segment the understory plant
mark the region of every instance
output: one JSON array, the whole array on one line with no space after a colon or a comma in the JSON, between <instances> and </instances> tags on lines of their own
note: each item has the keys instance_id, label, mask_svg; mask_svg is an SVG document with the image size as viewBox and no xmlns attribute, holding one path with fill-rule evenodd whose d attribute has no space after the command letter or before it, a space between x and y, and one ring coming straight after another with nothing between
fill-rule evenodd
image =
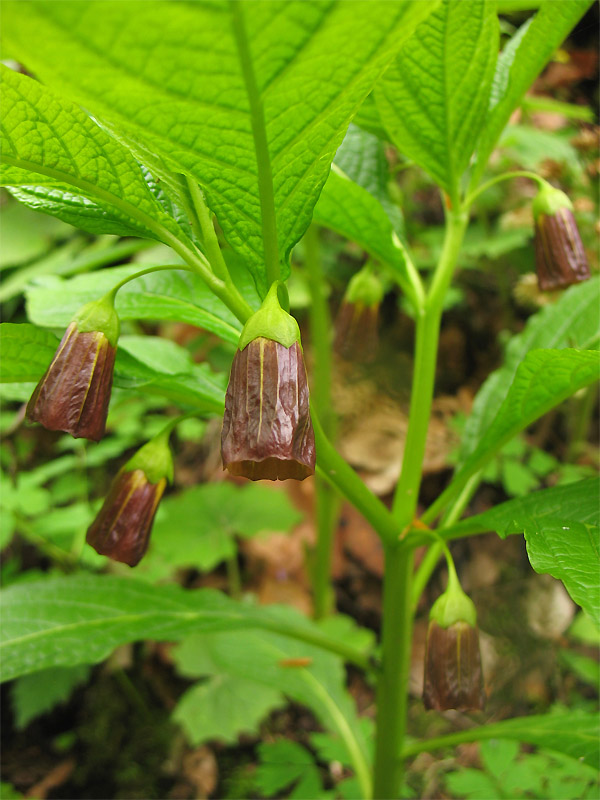
<instances>
[{"instance_id":1,"label":"understory plant","mask_svg":"<svg viewBox=\"0 0 600 800\"><path fill-rule=\"evenodd\" d=\"M490 172L490 160L506 125L534 80L591 4L590 0L547 1L502 43L495 0L397 0L393 2L158 2L4 2L3 6L3 65L2 183L19 202L93 234L151 240L165 246L156 262L142 266L116 254L97 269L66 280L48 273L27 285L28 322L3 324L2 382L16 386L14 398L27 400L27 421L97 442L104 436L111 391L165 400L170 413L114 476L102 506L87 527L87 542L98 553L141 570L158 506L174 475L169 436L194 418L223 417L222 462L232 475L255 480L301 480L315 474L317 542L310 557L316 622L288 609L257 606L234 591L192 590L100 571L105 565L81 541L61 559L66 574L17 583L3 591L3 680L101 661L118 645L142 639L178 642L175 659L184 675L235 677L240 707L273 708L286 696L311 708L338 745L341 763L350 771L344 797L401 798L405 760L421 752L470 741L514 738L594 765L596 716L582 712L484 724L485 683L480 658L476 607L461 587L450 549L452 541L490 531L524 534L532 568L560 579L575 602L598 624L598 480L591 478L533 492L472 516L463 516L487 468L507 444L553 408L594 385L599 376L598 278L591 275L569 196L533 171ZM435 380L441 319L474 212L489 189L514 179L529 187L539 288L559 292L507 346L505 364L485 381L465 422L455 473L429 508L418 503ZM415 342L409 418L400 473L390 508L377 497L336 450L336 411L332 399L332 344L342 356L367 362L377 342L377 313L383 296L397 290L415 325ZM332 539L340 497L354 506L380 536L385 558L380 646L335 615L330 576ZM448 587L431 608L425 667L426 708L474 712L473 725L429 741L407 737L408 674L415 608L441 558L448 562ZM422 169L440 194L445 216L444 238L433 270L418 270L384 151L387 142L402 168ZM221 338L227 369L192 363L177 344L137 333L136 321L185 322ZM322 249L324 228L356 244L367 257L347 288L333 333ZM290 310L288 284L292 250L309 290L310 382L299 327ZM345 686L343 663L359 667L376 686L375 730L359 718ZM262 791L273 794L282 788L266 766L299 756L265 746ZM299 796L329 796L306 766ZM235 516L243 491L216 500L222 516ZM202 684L184 719L208 702L209 683ZM209 720L202 723L205 738L233 735ZM186 516L203 531L202 507ZM415 570L415 548L426 545L427 553ZM235 571L235 554L225 547L223 559ZM243 535L244 523L236 520L230 530Z\"/></svg>"}]
</instances>

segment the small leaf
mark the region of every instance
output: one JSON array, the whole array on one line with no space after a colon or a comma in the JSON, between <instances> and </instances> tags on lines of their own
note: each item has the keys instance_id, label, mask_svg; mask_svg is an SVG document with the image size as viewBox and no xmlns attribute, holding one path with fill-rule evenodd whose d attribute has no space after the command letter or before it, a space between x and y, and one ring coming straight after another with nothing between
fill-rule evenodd
<instances>
[{"instance_id":1,"label":"small leaf","mask_svg":"<svg viewBox=\"0 0 600 800\"><path fill-rule=\"evenodd\" d=\"M0 378L1 382L37 382L44 373L51 362L60 340L51 332L27 323L0 323L0 357L2 364Z\"/></svg>"},{"instance_id":2,"label":"small leaf","mask_svg":"<svg viewBox=\"0 0 600 800\"><path fill-rule=\"evenodd\" d=\"M529 318L523 331L511 339L507 349L504 366L490 375L476 396L471 414L467 420L463 433L459 466L472 453L492 422L507 394L519 365L529 351L536 348L564 348L568 347L587 348L595 347L600 341L600 322L597 310L600 303L600 277L596 276L582 284L572 287L565 292L556 303L548 306Z\"/></svg>"},{"instance_id":3,"label":"small leaf","mask_svg":"<svg viewBox=\"0 0 600 800\"><path fill-rule=\"evenodd\" d=\"M87 680L90 672L90 667L83 665L71 667L60 667L52 668L19 678L12 686L12 703L15 713L15 720L17 728L21 729L27 726L30 721L45 713L49 712L58 704L66 701L76 687Z\"/></svg>"},{"instance_id":4,"label":"small leaf","mask_svg":"<svg viewBox=\"0 0 600 800\"><path fill-rule=\"evenodd\" d=\"M571 0L567 3L544 2L537 13L521 27L505 47L497 61L490 99L490 105L486 122L477 145L477 160L472 179L473 185L477 182L485 169L490 155L504 127L525 93L559 46L591 4L591 0Z\"/></svg>"},{"instance_id":5,"label":"small leaf","mask_svg":"<svg viewBox=\"0 0 600 800\"><path fill-rule=\"evenodd\" d=\"M260 759L254 778L257 787L264 796L269 797L274 795L292 784L296 784L294 792L285 795L289 797L305 798L309 797L318 798L323 797L323 788L319 773L312 756L305 748L295 742L285 739L281 739L277 741L261 743L258 748Z\"/></svg>"},{"instance_id":6,"label":"small leaf","mask_svg":"<svg viewBox=\"0 0 600 800\"><path fill-rule=\"evenodd\" d=\"M457 202L461 178L467 168L486 114L498 48L498 23L494 2L486 0L446 0L421 24L403 46L400 53L376 88L375 97L382 122L400 151L419 165L449 194L453 202Z\"/></svg>"},{"instance_id":7,"label":"small leaf","mask_svg":"<svg viewBox=\"0 0 600 800\"><path fill-rule=\"evenodd\" d=\"M189 689L180 699L173 713L173 720L181 725L190 744L197 745L205 741L213 739L228 743L236 743L240 734L257 734L259 724L271 711L285 704L283 697L277 690L237 677L226 675L212 675L208 680Z\"/></svg>"},{"instance_id":8,"label":"small leaf","mask_svg":"<svg viewBox=\"0 0 600 800\"><path fill-rule=\"evenodd\" d=\"M600 376L600 359L597 352L570 349L558 350L540 350L529 351L516 370L510 388L496 414L483 432L476 447L457 472L451 485L456 490L464 485L470 476L486 465L496 452L514 436L544 414L579 390L594 383Z\"/></svg>"},{"instance_id":9,"label":"small leaf","mask_svg":"<svg viewBox=\"0 0 600 800\"><path fill-rule=\"evenodd\" d=\"M403 752L406 757L425 751L453 746L460 743L493 739L513 739L557 751L590 766L600 767L600 755L597 744L600 733L600 723L597 713L569 712L515 718L474 728L434 739L409 744Z\"/></svg>"}]
</instances>

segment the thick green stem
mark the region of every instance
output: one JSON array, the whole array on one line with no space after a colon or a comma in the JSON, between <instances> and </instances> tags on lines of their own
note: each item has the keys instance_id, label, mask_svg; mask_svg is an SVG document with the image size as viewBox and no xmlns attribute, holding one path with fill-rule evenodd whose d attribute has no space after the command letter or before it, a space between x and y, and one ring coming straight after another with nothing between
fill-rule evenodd
<instances>
[{"instance_id":1,"label":"thick green stem","mask_svg":"<svg viewBox=\"0 0 600 800\"><path fill-rule=\"evenodd\" d=\"M272 171L265 124L263 104L255 79L253 63L245 27L243 4L240 0L230 0L233 31L237 46L250 109L251 122L255 148L257 166L265 263L267 278L269 285L280 278L280 268Z\"/></svg>"},{"instance_id":2,"label":"thick green stem","mask_svg":"<svg viewBox=\"0 0 600 800\"><path fill-rule=\"evenodd\" d=\"M317 474L326 479L328 483L336 488L365 518L374 528L383 540L389 543L398 542L400 530L393 517L385 506L368 488L353 469L337 452L324 433L315 409L311 407L311 413L315 436L315 442L317 457Z\"/></svg>"},{"instance_id":3,"label":"thick green stem","mask_svg":"<svg viewBox=\"0 0 600 800\"><path fill-rule=\"evenodd\" d=\"M335 441L336 420L332 400L331 385L332 363L331 338L331 318L323 278L318 227L311 225L304 236L305 256L305 267L311 299L309 314L313 365L311 387L311 398L318 411L321 423L329 441ZM331 613L334 603L334 595L331 585L331 563L338 505L335 493L326 481L317 475L315 479L316 541L312 562L312 579L315 617L320 618Z\"/></svg>"},{"instance_id":4,"label":"thick green stem","mask_svg":"<svg viewBox=\"0 0 600 800\"><path fill-rule=\"evenodd\" d=\"M402 750L406 729L407 687L412 631L412 586L413 552L410 547L403 548L387 544L384 583L382 650L382 670L377 689L377 718L375 772L375 799L399 797L404 763L397 756ZM408 430L401 473L394 499L393 514L401 531L408 529L415 517L422 474L422 467L433 396L440 324L444 298L453 273L468 218L465 212L448 212L444 245L424 307L417 315L416 346Z\"/></svg>"},{"instance_id":5,"label":"thick green stem","mask_svg":"<svg viewBox=\"0 0 600 800\"><path fill-rule=\"evenodd\" d=\"M406 729L408 690L408 679L412 633L411 588L413 565L413 551L396 545L386 547L382 619L382 666L377 686L377 706L374 778L374 800L387 800L400 797L403 769L403 762L397 757L402 750Z\"/></svg>"}]
</instances>

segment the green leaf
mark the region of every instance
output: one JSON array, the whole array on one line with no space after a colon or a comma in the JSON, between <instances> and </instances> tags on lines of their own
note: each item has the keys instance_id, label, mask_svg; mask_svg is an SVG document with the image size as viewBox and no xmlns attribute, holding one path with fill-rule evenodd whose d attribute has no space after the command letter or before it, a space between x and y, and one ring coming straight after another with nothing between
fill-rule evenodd
<instances>
[{"instance_id":1,"label":"green leaf","mask_svg":"<svg viewBox=\"0 0 600 800\"><path fill-rule=\"evenodd\" d=\"M573 600L585 610L596 623L600 624L600 527L564 520L568 524L560 525L545 524L542 528L530 523L525 526L524 531L529 559L534 570L539 573L547 573L562 581Z\"/></svg>"},{"instance_id":2,"label":"green leaf","mask_svg":"<svg viewBox=\"0 0 600 800\"><path fill-rule=\"evenodd\" d=\"M296 613L274 607L262 608L239 604L213 590L186 591L176 586L152 586L139 580L79 574L12 585L0 593L3 619L0 642L3 670L2 680L10 680L20 675L55 666L72 666L83 663L94 663L103 659L118 645L141 639L173 640L197 632L259 627L300 639L302 647L331 649L358 663L365 663L361 654L332 642L309 620Z\"/></svg>"},{"instance_id":3,"label":"green leaf","mask_svg":"<svg viewBox=\"0 0 600 800\"><path fill-rule=\"evenodd\" d=\"M409 744L405 749L403 755L408 757L424 751L429 752L435 749L454 746L460 743L493 739L514 739L562 753L596 768L600 767L600 754L597 744L600 733L600 723L597 713L568 712L516 718L469 729L461 732Z\"/></svg>"},{"instance_id":4,"label":"green leaf","mask_svg":"<svg viewBox=\"0 0 600 800\"><path fill-rule=\"evenodd\" d=\"M586 683L596 691L600 683L600 666L597 660L569 650L561 650L559 654L559 658L566 666L570 670L582 681Z\"/></svg>"},{"instance_id":5,"label":"green leaf","mask_svg":"<svg viewBox=\"0 0 600 800\"><path fill-rule=\"evenodd\" d=\"M406 259L393 225L381 204L369 191L351 180L334 164L314 211L314 221L333 230L357 243L373 257L389 267L394 277L406 292L412 292L407 276Z\"/></svg>"},{"instance_id":6,"label":"green leaf","mask_svg":"<svg viewBox=\"0 0 600 800\"><path fill-rule=\"evenodd\" d=\"M490 155L513 111L519 105L524 94L540 73L555 51L591 4L591 0L571 0L567 3L544 2L535 16L524 24L506 46L497 61L486 122L477 145L477 158L472 177L472 186L478 182L486 166Z\"/></svg>"},{"instance_id":7,"label":"green leaf","mask_svg":"<svg viewBox=\"0 0 600 800\"><path fill-rule=\"evenodd\" d=\"M81 2L7 4L3 9L3 32L7 50L43 80L78 102L125 139L144 164L148 153L163 159L169 170L191 176L201 184L229 242L247 261L260 287L265 288L263 227L271 228L271 205L275 207L279 257L283 262L310 222L313 207L352 116L398 48L436 4L417 2L378 3L268 2L260 1L240 4L202 3L123 2L108 4ZM232 23L232 10L237 22L237 41Z\"/></svg>"},{"instance_id":8,"label":"green leaf","mask_svg":"<svg viewBox=\"0 0 600 800\"><path fill-rule=\"evenodd\" d=\"M451 793L459 796L476 800L483 798L487 800L501 800L502 796L494 782L488 775L479 770L468 768L451 773L446 776L446 783Z\"/></svg>"},{"instance_id":9,"label":"green leaf","mask_svg":"<svg viewBox=\"0 0 600 800\"><path fill-rule=\"evenodd\" d=\"M197 745L205 741L213 739L228 743L236 743L240 734L257 734L259 724L272 710L285 704L282 695L275 689L236 677L217 674L189 689L180 699L173 713L173 720L181 725L190 744Z\"/></svg>"},{"instance_id":10,"label":"green leaf","mask_svg":"<svg viewBox=\"0 0 600 800\"><path fill-rule=\"evenodd\" d=\"M0 381L5 382L37 382L47 368L53 357L59 342L58 338L51 332L27 323L0 323Z\"/></svg>"},{"instance_id":11,"label":"green leaf","mask_svg":"<svg viewBox=\"0 0 600 800\"><path fill-rule=\"evenodd\" d=\"M13 188L26 187L30 195L36 194L34 187L40 187L41 199L38 208L52 214L57 213L65 221L96 233L100 232L134 235L161 240L186 237L175 222L165 213L150 191L139 166L133 157L75 105L30 78L2 66L3 124L1 141L2 170L0 174L2 185ZM56 194L59 199L54 203L46 203L48 192ZM73 212L69 213L71 200Z\"/></svg>"},{"instance_id":12,"label":"green leaf","mask_svg":"<svg viewBox=\"0 0 600 800\"><path fill-rule=\"evenodd\" d=\"M560 523L577 522L585 525L596 526L600 523L600 481L597 477L534 492L527 496L502 503L481 514L473 516L444 529L444 537L450 539L459 538L478 532L494 530L503 538L511 534L523 532L525 525L533 523L538 526L552 525Z\"/></svg>"},{"instance_id":13,"label":"green leaf","mask_svg":"<svg viewBox=\"0 0 600 800\"><path fill-rule=\"evenodd\" d=\"M266 486L255 484L239 487L230 483L222 482L196 486L162 502L154 527L148 560L150 569L154 560L167 564L171 567L194 567L207 572L236 553L235 536L250 537L262 532L287 531L301 520L301 515L292 507L286 494Z\"/></svg>"},{"instance_id":14,"label":"green leaf","mask_svg":"<svg viewBox=\"0 0 600 800\"><path fill-rule=\"evenodd\" d=\"M81 665L68 668L64 667L52 668L21 677L15 681L11 688L12 693L11 698L15 716L15 723L18 730L26 727L30 721L51 710L57 705L68 700L74 689L88 679L90 670L88 666Z\"/></svg>"},{"instance_id":15,"label":"green leaf","mask_svg":"<svg viewBox=\"0 0 600 800\"><path fill-rule=\"evenodd\" d=\"M446 0L422 23L402 48L397 58L375 90L375 97L382 121L399 150L419 165L457 202L462 175L466 171L486 114L498 50L498 24L494 2L486 0Z\"/></svg>"},{"instance_id":16,"label":"green leaf","mask_svg":"<svg viewBox=\"0 0 600 800\"><path fill-rule=\"evenodd\" d=\"M264 742L259 745L258 749L260 761L254 776L254 781L261 794L269 798L292 784L295 784L291 793L286 793L287 798L324 798L324 793L319 771L310 752L296 742L285 739L281 739L274 742Z\"/></svg>"},{"instance_id":17,"label":"green leaf","mask_svg":"<svg viewBox=\"0 0 600 800\"><path fill-rule=\"evenodd\" d=\"M496 452L514 436L552 408L559 404L579 390L597 381L600 376L600 357L596 351L567 349L561 350L530 350L518 366L507 394L493 419L482 433L477 445L456 473L451 485L456 490L464 485L471 476L486 465Z\"/></svg>"},{"instance_id":18,"label":"green leaf","mask_svg":"<svg viewBox=\"0 0 600 800\"><path fill-rule=\"evenodd\" d=\"M506 397L519 365L529 351L535 348L560 348L573 347L586 349L597 346L600 340L600 321L597 311L600 301L600 277L596 276L584 283L567 290L556 303L548 306L529 318L523 331L511 339L507 348L504 365L490 375L476 396L472 411L465 425L461 446L459 467L473 451L493 421Z\"/></svg>"},{"instance_id":19,"label":"green leaf","mask_svg":"<svg viewBox=\"0 0 600 800\"><path fill-rule=\"evenodd\" d=\"M184 322L214 333L229 342L237 344L241 330L241 324L196 274L178 268L175 264L173 269L149 274L128 283L117 294L115 306L121 320L134 319L165 320ZM28 317L33 322L44 327L66 327L75 312L83 305L107 292L120 281L140 271L140 265L128 265L79 276L66 280L54 277L39 279L26 292ZM255 308L260 304L257 295L248 285L249 276L244 274L238 262L232 272L240 290L245 283L245 297Z\"/></svg>"},{"instance_id":20,"label":"green leaf","mask_svg":"<svg viewBox=\"0 0 600 800\"><path fill-rule=\"evenodd\" d=\"M45 218L40 219L39 215L34 213L16 202L2 205L0 212L0 219L2 227L2 247L0 251L0 268L17 267L44 256L57 240L68 238L75 233L73 229L57 220ZM7 276L3 275L3 289Z\"/></svg>"},{"instance_id":21,"label":"green leaf","mask_svg":"<svg viewBox=\"0 0 600 800\"><path fill-rule=\"evenodd\" d=\"M353 765L365 796L369 796L370 777L368 769L369 753L353 702L345 687L345 672L340 659L313 646L271 632L237 631L231 635L217 633L190 637L175 650L174 657L188 675L198 660L205 661L207 651L215 667L221 672L272 687L313 710L326 729L338 732L347 752L348 763ZM298 612L289 607L270 607L269 611L277 617L283 629L297 624Z\"/></svg>"}]
</instances>

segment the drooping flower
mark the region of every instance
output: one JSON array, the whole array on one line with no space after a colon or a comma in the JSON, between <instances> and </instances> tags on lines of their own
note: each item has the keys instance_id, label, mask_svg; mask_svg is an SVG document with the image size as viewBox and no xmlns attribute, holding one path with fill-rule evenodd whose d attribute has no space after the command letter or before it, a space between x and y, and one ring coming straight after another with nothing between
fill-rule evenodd
<instances>
[{"instance_id":1,"label":"drooping flower","mask_svg":"<svg viewBox=\"0 0 600 800\"><path fill-rule=\"evenodd\" d=\"M450 582L447 590L436 602L431 609L426 648L423 696L425 708L441 711L452 709L464 711L476 711L484 708L483 681L475 607L457 583Z\"/></svg>"},{"instance_id":2,"label":"drooping flower","mask_svg":"<svg viewBox=\"0 0 600 800\"><path fill-rule=\"evenodd\" d=\"M142 447L119 472L113 481L102 507L87 532L86 541L100 554L133 567L137 565L146 552L155 515L168 481L173 481L173 462L168 443L168 434L162 433Z\"/></svg>"},{"instance_id":3,"label":"drooping flower","mask_svg":"<svg viewBox=\"0 0 600 800\"><path fill-rule=\"evenodd\" d=\"M223 465L231 474L255 480L265 479L270 480L303 479L314 473L315 465L314 434L310 417L308 384L297 322L278 304L278 283L274 283L258 312L252 316L244 328L233 362L226 396L221 448Z\"/></svg>"},{"instance_id":4,"label":"drooping flower","mask_svg":"<svg viewBox=\"0 0 600 800\"><path fill-rule=\"evenodd\" d=\"M573 213L572 203L566 194L548 184L539 191L533 203L533 210L535 225L535 250L536 268L540 290L549 291L566 287L572 284L586 280L590 277L589 265Z\"/></svg>"},{"instance_id":5,"label":"drooping flower","mask_svg":"<svg viewBox=\"0 0 600 800\"><path fill-rule=\"evenodd\" d=\"M112 384L114 364L119 333L119 320L110 298L103 298L82 307L70 323L51 363L33 393L27 407L26 415L29 420L40 422L46 429L63 431L75 437L99 441L104 435Z\"/></svg>"},{"instance_id":6,"label":"drooping flower","mask_svg":"<svg viewBox=\"0 0 600 800\"><path fill-rule=\"evenodd\" d=\"M334 349L345 360L368 363L375 359L378 346L378 332L379 308L383 295L383 285L368 264L353 276L349 283L335 321L335 330Z\"/></svg>"}]
</instances>

